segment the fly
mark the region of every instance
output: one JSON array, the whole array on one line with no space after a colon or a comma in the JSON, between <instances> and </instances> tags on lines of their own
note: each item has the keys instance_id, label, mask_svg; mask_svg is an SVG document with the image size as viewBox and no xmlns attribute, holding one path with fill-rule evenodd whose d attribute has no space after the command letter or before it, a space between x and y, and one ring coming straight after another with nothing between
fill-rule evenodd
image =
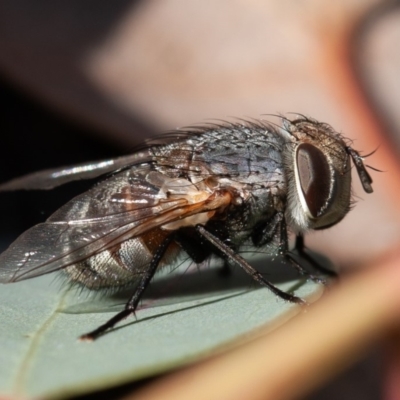
<instances>
[{"instance_id":1,"label":"fly","mask_svg":"<svg viewBox=\"0 0 400 400\"><path fill-rule=\"evenodd\" d=\"M240 254L241 247L249 245L258 248L266 248L273 254L281 256L302 274L318 281L318 277L310 274L289 252L288 235L292 231L296 236L296 248L301 258L310 262L315 268L324 271L305 251L303 236L309 230L324 229L336 224L348 213L351 203L351 159L364 189L370 194L372 180L363 163L363 157L349 145L349 141L327 124L302 116L292 120L282 117L282 126L260 121L214 124L169 133L149 142L139 151L131 155L109 160L38 172L1 184L0 191L27 189L50 189L74 180L105 176L104 180L86 192L74 198L57 211L46 221L26 231L0 255L0 283L10 283L61 270L71 283L97 290L136 285L124 309L104 324L91 332L80 337L85 340L93 340L135 312L141 298L157 270L172 263L183 251L196 263L201 263L213 256L221 258L227 266L240 266L255 280L286 301L302 304L303 300L293 294L281 291L254 268Z\"/></svg>"}]
</instances>

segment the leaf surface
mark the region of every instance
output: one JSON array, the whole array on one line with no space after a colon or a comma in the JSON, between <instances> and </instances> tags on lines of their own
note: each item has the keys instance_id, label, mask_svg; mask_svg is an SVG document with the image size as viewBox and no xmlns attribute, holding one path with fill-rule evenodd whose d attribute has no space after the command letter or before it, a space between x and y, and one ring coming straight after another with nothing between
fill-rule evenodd
<instances>
[{"instance_id":1,"label":"leaf surface","mask_svg":"<svg viewBox=\"0 0 400 400\"><path fill-rule=\"evenodd\" d=\"M273 327L300 311L300 307L280 300L267 289L258 287L242 271L234 270L228 278L220 277L216 268L192 270L185 264L180 271L166 272L157 276L135 318L131 317L93 343L78 342L78 336L99 326L121 309L127 298L128 293L111 296L91 296L84 292L63 288L53 274L16 283L0 286L1 319L0 336L2 350L0 354L0 393L4 395L49 398L62 398L123 383L159 373L192 362L212 353L227 348L258 328L269 324ZM291 270L280 262L268 263L268 268L264 270L277 286L285 290L295 290L296 294L312 300L322 293L321 285L296 279L282 271ZM257 269L261 269L267 263L258 261Z\"/></svg>"}]
</instances>

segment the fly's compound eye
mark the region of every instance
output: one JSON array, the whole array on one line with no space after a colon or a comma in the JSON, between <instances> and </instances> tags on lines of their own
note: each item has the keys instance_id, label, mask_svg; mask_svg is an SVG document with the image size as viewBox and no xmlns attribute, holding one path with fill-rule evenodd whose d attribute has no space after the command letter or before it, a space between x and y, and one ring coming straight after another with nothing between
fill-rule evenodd
<instances>
[{"instance_id":1,"label":"fly's compound eye","mask_svg":"<svg viewBox=\"0 0 400 400\"><path fill-rule=\"evenodd\" d=\"M330 196L331 171L326 157L323 152L313 145L308 143L303 143L298 146L296 150L296 158L295 169L297 189L303 208L311 218L316 218L321 216L326 210Z\"/></svg>"}]
</instances>

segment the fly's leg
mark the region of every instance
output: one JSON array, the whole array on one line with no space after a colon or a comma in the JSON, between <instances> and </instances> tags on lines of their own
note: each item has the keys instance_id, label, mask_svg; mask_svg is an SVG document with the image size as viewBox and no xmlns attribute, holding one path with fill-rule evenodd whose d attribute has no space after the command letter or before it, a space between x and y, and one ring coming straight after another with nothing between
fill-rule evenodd
<instances>
[{"instance_id":1,"label":"fly's leg","mask_svg":"<svg viewBox=\"0 0 400 400\"><path fill-rule=\"evenodd\" d=\"M336 272L326 268L321 265L311 256L305 251L304 237L301 235L297 235L296 237L295 248L300 256L305 259L308 263L312 265L312 267L324 274L335 278L338 276Z\"/></svg>"},{"instance_id":2,"label":"fly's leg","mask_svg":"<svg viewBox=\"0 0 400 400\"><path fill-rule=\"evenodd\" d=\"M298 304L306 304L301 298L282 291L267 280L254 268L245 260L232 249L217 237L200 225L196 225L196 230L217 252L220 255L230 264L234 264L240 267L252 277L256 281L260 284L269 288L274 294L283 299Z\"/></svg>"},{"instance_id":3,"label":"fly's leg","mask_svg":"<svg viewBox=\"0 0 400 400\"><path fill-rule=\"evenodd\" d=\"M279 240L279 254L285 258L301 275L304 275L317 282L323 282L323 279L320 278L313 275L299 264L289 253L288 239L287 228L283 213L277 212L265 223L258 228L260 229L255 229L252 236L253 244L257 247L264 245L271 242L276 238Z\"/></svg>"},{"instance_id":4,"label":"fly's leg","mask_svg":"<svg viewBox=\"0 0 400 400\"><path fill-rule=\"evenodd\" d=\"M280 224L280 240L279 253L300 273L298 274L305 276L315 282L319 283L326 284L326 280L318 276L312 274L299 263L294 258L289 252L288 237L286 223L283 217Z\"/></svg>"},{"instance_id":5,"label":"fly's leg","mask_svg":"<svg viewBox=\"0 0 400 400\"><path fill-rule=\"evenodd\" d=\"M212 253L212 249L207 243L203 243L203 245L199 245L202 238L197 232L194 227L185 227L187 228L182 228L175 233L175 241L190 257L195 263L200 264L208 258L209 258ZM226 261L218 271L218 275L222 277L229 277L232 273L230 266Z\"/></svg>"},{"instance_id":6,"label":"fly's leg","mask_svg":"<svg viewBox=\"0 0 400 400\"><path fill-rule=\"evenodd\" d=\"M262 223L255 228L252 233L252 241L255 247L260 247L269 243L272 242L277 234L278 228L282 221L283 217L282 213L277 212L267 221Z\"/></svg>"},{"instance_id":7,"label":"fly's leg","mask_svg":"<svg viewBox=\"0 0 400 400\"><path fill-rule=\"evenodd\" d=\"M141 278L138 285L135 289L135 291L127 303L124 310L120 312L104 324L91 332L80 336L79 340L86 341L92 341L104 334L107 330L113 328L118 323L134 313L143 294L154 275L161 260L168 248L175 235L171 235L165 239L159 247L149 265L148 269Z\"/></svg>"}]
</instances>

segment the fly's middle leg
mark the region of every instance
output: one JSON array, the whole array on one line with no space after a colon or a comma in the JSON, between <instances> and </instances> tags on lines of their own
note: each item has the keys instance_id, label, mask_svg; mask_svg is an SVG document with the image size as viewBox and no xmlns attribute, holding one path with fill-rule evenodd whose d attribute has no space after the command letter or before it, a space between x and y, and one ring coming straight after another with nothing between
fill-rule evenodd
<instances>
[{"instance_id":1,"label":"fly's middle leg","mask_svg":"<svg viewBox=\"0 0 400 400\"><path fill-rule=\"evenodd\" d=\"M232 265L236 265L240 267L252 277L255 281L271 290L274 294L283 299L298 304L306 304L306 302L297 296L285 292L281 290L264 278L262 274L253 267L230 247L216 236L200 225L196 225L196 230L215 250L219 255Z\"/></svg>"}]
</instances>

